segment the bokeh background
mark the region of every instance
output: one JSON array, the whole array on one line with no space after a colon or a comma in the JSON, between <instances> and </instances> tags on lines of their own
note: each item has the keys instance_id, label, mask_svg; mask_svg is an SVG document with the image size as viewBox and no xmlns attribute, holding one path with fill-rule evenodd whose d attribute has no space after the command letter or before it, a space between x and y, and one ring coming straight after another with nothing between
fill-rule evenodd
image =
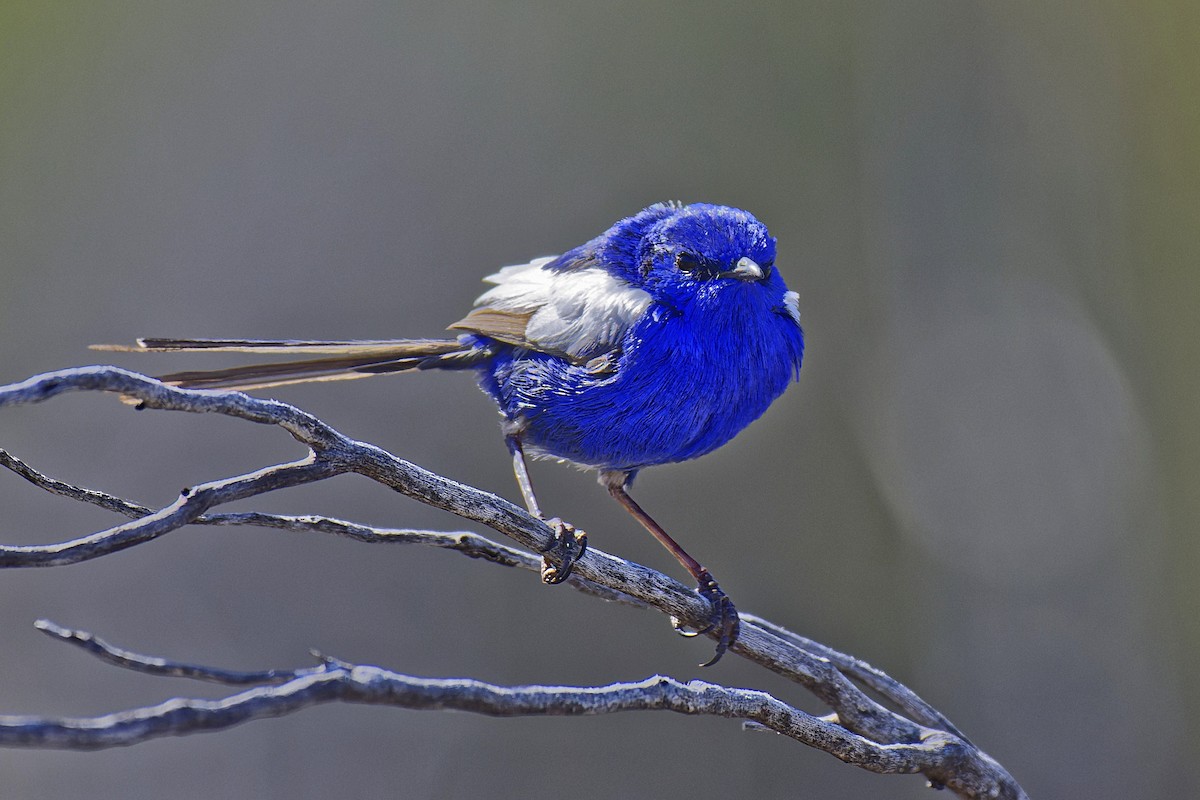
<instances>
[{"instance_id":1,"label":"bokeh background","mask_svg":"<svg viewBox=\"0 0 1200 800\"><path fill-rule=\"evenodd\" d=\"M801 382L735 442L700 461L646 472L637 497L715 571L738 605L874 662L916 688L1013 773L1036 798L1194 797L1200 699L1193 668L1200 653L1200 244L1200 6L1186 0L1141 3L473 2L4 2L0 9L0 382L98 360L84 345L151 335L343 338L435 335L464 311L494 267L569 248L650 202L677 197L751 208L780 239L779 266L799 296L810 347ZM672 636L663 618L540 586L534 577L443 553L265 531L196 529L86 565L0 574L0 713L89 715L216 689L121 672L44 638L30 626L41 615L145 652L239 669L302 666L308 647L406 672L517 683L603 683L660 673L762 687L818 711L798 690L732 658L702 672L711 645ZM3 798L421 797L459 798L927 797L920 778L872 776L781 738L743 732L735 722L645 713L604 718L511 720L361 707L328 707L236 729L97 753L0 751ZM159 506L185 486L297 455L285 434L230 420L128 410L110 396L73 396L0 414L0 445L54 475ZM492 406L463 374L423 375L275 391L340 428L446 475L517 498ZM581 473L546 464L534 470L545 507L590 531L595 545L677 574L674 563ZM290 513L327 513L382 525L460 529L459 522L360 479L344 478L243 506ZM0 475L0 540L46 543L105 528L116 520ZM118 363L155 372L228 362L130 355Z\"/></svg>"}]
</instances>

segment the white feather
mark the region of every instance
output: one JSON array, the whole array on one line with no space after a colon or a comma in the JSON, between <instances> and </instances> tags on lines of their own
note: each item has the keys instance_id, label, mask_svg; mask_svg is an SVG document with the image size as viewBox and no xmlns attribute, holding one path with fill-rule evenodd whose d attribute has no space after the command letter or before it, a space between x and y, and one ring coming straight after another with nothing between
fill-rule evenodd
<instances>
[{"instance_id":1,"label":"white feather","mask_svg":"<svg viewBox=\"0 0 1200 800\"><path fill-rule=\"evenodd\" d=\"M484 280L496 285L477 299L475 305L516 312L533 312L526 329L526 337L541 348L564 353L574 358L593 355L597 352L617 345L627 330L639 320L651 303L651 297L647 292L623 282L597 267L560 271L542 269L554 257L542 257L525 264L505 267Z\"/></svg>"},{"instance_id":2,"label":"white feather","mask_svg":"<svg viewBox=\"0 0 1200 800\"><path fill-rule=\"evenodd\" d=\"M786 291L783 300L786 313L799 325L801 316L799 308L799 296L797 292L793 291Z\"/></svg>"}]
</instances>

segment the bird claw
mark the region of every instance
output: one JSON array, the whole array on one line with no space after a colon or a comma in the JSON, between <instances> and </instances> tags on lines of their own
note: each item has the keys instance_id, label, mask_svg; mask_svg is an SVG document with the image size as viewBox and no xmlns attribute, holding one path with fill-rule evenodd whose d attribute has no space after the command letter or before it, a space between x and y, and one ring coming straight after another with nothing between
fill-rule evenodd
<instances>
[{"instance_id":1,"label":"bird claw","mask_svg":"<svg viewBox=\"0 0 1200 800\"><path fill-rule=\"evenodd\" d=\"M707 626L703 629L691 631L686 629L686 623L677 617L672 616L670 619L671 624L676 633L685 638L693 638L707 632L712 626Z\"/></svg>"},{"instance_id":2,"label":"bird claw","mask_svg":"<svg viewBox=\"0 0 1200 800\"><path fill-rule=\"evenodd\" d=\"M711 666L718 662L728 649L737 639L740 629L740 620L734 605L707 570L703 570L699 577L698 593L710 601L712 612L708 624L702 628L691 631L685 630L685 624L677 618L672 617L671 622L676 632L683 636L690 638L718 630L716 651L712 659L699 665L703 667Z\"/></svg>"},{"instance_id":3,"label":"bird claw","mask_svg":"<svg viewBox=\"0 0 1200 800\"><path fill-rule=\"evenodd\" d=\"M556 517L545 521L554 531L554 542L542 555L541 577L544 583L551 585L561 583L569 578L574 564L583 556L587 547L587 537L585 532L576 530L573 526ZM551 561L552 555L558 563Z\"/></svg>"}]
</instances>

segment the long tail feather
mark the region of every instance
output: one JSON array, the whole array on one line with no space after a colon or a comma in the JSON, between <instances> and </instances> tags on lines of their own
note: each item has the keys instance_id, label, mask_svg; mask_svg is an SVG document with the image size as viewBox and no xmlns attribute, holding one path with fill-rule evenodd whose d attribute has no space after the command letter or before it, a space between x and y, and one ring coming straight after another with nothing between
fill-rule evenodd
<instances>
[{"instance_id":1,"label":"long tail feather","mask_svg":"<svg viewBox=\"0 0 1200 800\"><path fill-rule=\"evenodd\" d=\"M122 352L234 352L263 353L368 355L399 357L412 354L448 353L461 348L461 343L452 339L339 340L307 340L285 339L271 340L249 339L211 339L139 338L134 345L96 344L88 346L91 350Z\"/></svg>"},{"instance_id":2,"label":"long tail feather","mask_svg":"<svg viewBox=\"0 0 1200 800\"><path fill-rule=\"evenodd\" d=\"M229 389L250 390L310 382L348 380L417 369L464 369L478 364L488 356L487 352L453 340L358 340L336 341L214 339L138 339L135 346L93 345L92 349L122 352L240 352L263 353L332 354L324 358L257 364L222 369L178 372L162 376L159 380L185 388Z\"/></svg>"}]
</instances>

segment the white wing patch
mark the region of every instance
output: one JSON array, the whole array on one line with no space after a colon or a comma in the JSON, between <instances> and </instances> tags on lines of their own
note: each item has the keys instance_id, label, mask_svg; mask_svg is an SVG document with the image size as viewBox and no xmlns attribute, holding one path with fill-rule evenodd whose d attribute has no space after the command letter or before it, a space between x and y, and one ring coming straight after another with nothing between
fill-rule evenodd
<instances>
[{"instance_id":1,"label":"white wing patch","mask_svg":"<svg viewBox=\"0 0 1200 800\"><path fill-rule=\"evenodd\" d=\"M793 291L786 291L783 300L785 312L799 325L801 316L799 308L799 296L797 292Z\"/></svg>"},{"instance_id":2,"label":"white wing patch","mask_svg":"<svg viewBox=\"0 0 1200 800\"><path fill-rule=\"evenodd\" d=\"M618 344L625 333L644 313L652 301L649 293L621 281L597 266L559 272L542 268L555 257L542 257L525 264L505 267L484 280L497 285L477 298L475 305L516 312L532 312L525 333L527 340L547 350L562 352L573 358L589 357Z\"/></svg>"}]
</instances>

